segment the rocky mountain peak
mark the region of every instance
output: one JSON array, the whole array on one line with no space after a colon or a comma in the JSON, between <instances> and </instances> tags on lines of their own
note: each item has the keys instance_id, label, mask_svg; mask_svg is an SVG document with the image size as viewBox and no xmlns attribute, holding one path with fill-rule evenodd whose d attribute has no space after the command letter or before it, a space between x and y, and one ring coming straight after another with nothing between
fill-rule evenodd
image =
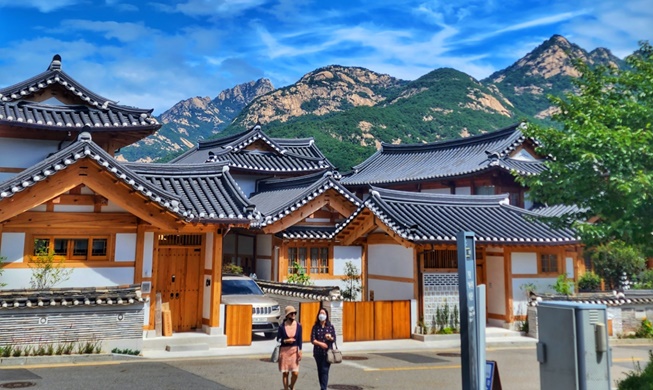
<instances>
[{"instance_id":1,"label":"rocky mountain peak","mask_svg":"<svg viewBox=\"0 0 653 390\"><path fill-rule=\"evenodd\" d=\"M262 78L258 80L240 84L232 88L221 91L215 100L220 101L232 100L240 102L250 102L257 97L274 90L274 87L269 79Z\"/></svg>"}]
</instances>

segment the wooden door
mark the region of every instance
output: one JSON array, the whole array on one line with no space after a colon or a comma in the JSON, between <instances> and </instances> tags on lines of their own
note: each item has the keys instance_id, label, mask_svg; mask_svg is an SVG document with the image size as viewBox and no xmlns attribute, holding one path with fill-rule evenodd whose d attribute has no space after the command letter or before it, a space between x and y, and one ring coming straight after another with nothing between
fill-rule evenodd
<instances>
[{"instance_id":1,"label":"wooden door","mask_svg":"<svg viewBox=\"0 0 653 390\"><path fill-rule=\"evenodd\" d=\"M199 316L200 279L201 275L201 249L192 247L160 247L159 252L158 286L160 286L163 302L168 302L170 307L173 331L178 332L190 331L202 325Z\"/></svg>"}]
</instances>

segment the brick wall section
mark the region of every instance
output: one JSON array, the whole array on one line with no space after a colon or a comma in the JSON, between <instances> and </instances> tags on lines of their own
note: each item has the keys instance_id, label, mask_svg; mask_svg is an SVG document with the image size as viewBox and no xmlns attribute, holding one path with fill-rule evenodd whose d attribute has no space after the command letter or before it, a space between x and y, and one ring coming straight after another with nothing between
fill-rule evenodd
<instances>
[{"instance_id":1,"label":"brick wall section","mask_svg":"<svg viewBox=\"0 0 653 390\"><path fill-rule=\"evenodd\" d=\"M438 308L442 308L446 303L449 307L450 312L453 311L454 306L459 306L458 277L458 273L425 273L423 276L423 299L424 323L430 330Z\"/></svg>"},{"instance_id":2,"label":"brick wall section","mask_svg":"<svg viewBox=\"0 0 653 390\"><path fill-rule=\"evenodd\" d=\"M537 307L529 306L527 309L527 319L529 328L528 329L528 336L538 339L538 326Z\"/></svg>"}]
</instances>

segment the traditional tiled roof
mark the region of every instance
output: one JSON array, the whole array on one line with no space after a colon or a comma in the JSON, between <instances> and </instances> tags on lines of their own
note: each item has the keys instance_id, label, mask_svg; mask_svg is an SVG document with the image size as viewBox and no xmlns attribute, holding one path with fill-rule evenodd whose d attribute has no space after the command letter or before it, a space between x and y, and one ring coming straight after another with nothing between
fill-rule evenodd
<instances>
[{"instance_id":1,"label":"traditional tiled roof","mask_svg":"<svg viewBox=\"0 0 653 390\"><path fill-rule=\"evenodd\" d=\"M275 222L283 218L326 191L332 189L336 191L342 196L355 205L358 206L362 203L357 197L341 185L334 177L334 173L328 172L324 174L321 173L289 179L270 179L259 183L259 191L250 197L250 201L254 204L264 217L259 223L259 226L265 226Z\"/></svg>"},{"instance_id":2,"label":"traditional tiled roof","mask_svg":"<svg viewBox=\"0 0 653 390\"><path fill-rule=\"evenodd\" d=\"M14 85L0 89L0 124L20 125L44 129L68 131L72 128L90 127L92 132L101 131L156 130L161 127L152 115L152 109L141 109L120 105L88 90L63 71L61 67L61 58L56 54L46 71L29 79ZM57 84L68 90L79 99L79 105L51 105L44 103L30 100L31 97L52 86Z\"/></svg>"},{"instance_id":3,"label":"traditional tiled roof","mask_svg":"<svg viewBox=\"0 0 653 390\"><path fill-rule=\"evenodd\" d=\"M256 280L257 284L262 288L265 293L269 294L289 296L304 299L322 301L339 301L343 300L339 287L335 286L320 286L302 285L261 280Z\"/></svg>"},{"instance_id":4,"label":"traditional tiled roof","mask_svg":"<svg viewBox=\"0 0 653 390\"><path fill-rule=\"evenodd\" d=\"M539 301L555 301L574 302L586 304L602 304L608 306L641 305L653 306L653 291L649 290L628 290L623 292L587 293L582 293L572 296L556 295L544 294L533 296L529 303L532 306L536 306Z\"/></svg>"},{"instance_id":5,"label":"traditional tiled roof","mask_svg":"<svg viewBox=\"0 0 653 390\"><path fill-rule=\"evenodd\" d=\"M94 160L116 179L124 183L171 212L176 214L185 219L189 217L191 213L180 208L180 197L155 186L124 166L93 142L89 133L83 132L79 136L77 141L42 161L0 184L0 202L10 198L15 194L25 190L69 167L86 158Z\"/></svg>"},{"instance_id":6,"label":"traditional tiled roof","mask_svg":"<svg viewBox=\"0 0 653 390\"><path fill-rule=\"evenodd\" d=\"M536 219L534 214L520 208L507 204L507 195L477 195L473 196L421 193L390 190L372 187L370 195L362 206L344 223L338 226L336 235L345 229L363 210L368 209L382 222L402 238L410 241L423 243L436 242L448 243L456 241L457 233L461 231L471 231L475 233L476 241L484 243L497 243L531 245L570 245L578 242L575 233L568 229L554 229Z\"/></svg>"},{"instance_id":7,"label":"traditional tiled roof","mask_svg":"<svg viewBox=\"0 0 653 390\"><path fill-rule=\"evenodd\" d=\"M229 173L229 168L226 163L217 164L148 164L128 163L124 165L153 185L167 192L175 194L179 197L182 208L189 213L188 219L205 222L229 219L247 220L259 217L255 207L245 196Z\"/></svg>"},{"instance_id":8,"label":"traditional tiled roof","mask_svg":"<svg viewBox=\"0 0 653 390\"><path fill-rule=\"evenodd\" d=\"M330 170L333 166L315 145L313 138L299 139L276 139L268 137L258 125L248 131L231 136L213 140L199 142L198 146L171 161L171 163L180 163L187 164L221 162L228 162L229 166L234 169L268 174L285 173L302 174ZM265 142L270 151L250 150L245 148L257 141Z\"/></svg>"},{"instance_id":9,"label":"traditional tiled roof","mask_svg":"<svg viewBox=\"0 0 653 390\"><path fill-rule=\"evenodd\" d=\"M520 125L515 125L504 129L493 132L461 139L425 144L408 144L402 145L382 144L382 148L364 162L353 168L353 172L344 177L341 182L345 185L373 185L450 178L468 175L490 169L498 168L516 172L523 175L539 174L544 168L542 161L526 161L508 157L527 139L520 129Z\"/></svg>"},{"instance_id":10,"label":"traditional tiled roof","mask_svg":"<svg viewBox=\"0 0 653 390\"><path fill-rule=\"evenodd\" d=\"M137 304L144 302L141 293L140 284L105 287L79 288L52 288L44 290L0 290L0 310L7 309L34 309L50 307L102 306L121 306Z\"/></svg>"},{"instance_id":11,"label":"traditional tiled roof","mask_svg":"<svg viewBox=\"0 0 653 390\"><path fill-rule=\"evenodd\" d=\"M285 239L308 240L331 240L335 234L336 228L335 226L294 226L288 228L283 231L276 234L279 237Z\"/></svg>"},{"instance_id":12,"label":"traditional tiled roof","mask_svg":"<svg viewBox=\"0 0 653 390\"><path fill-rule=\"evenodd\" d=\"M566 205L557 205L553 206L543 206L531 209L531 212L540 215L544 217L558 217L569 214L575 214L581 211L577 206L573 205L570 206Z\"/></svg>"}]
</instances>

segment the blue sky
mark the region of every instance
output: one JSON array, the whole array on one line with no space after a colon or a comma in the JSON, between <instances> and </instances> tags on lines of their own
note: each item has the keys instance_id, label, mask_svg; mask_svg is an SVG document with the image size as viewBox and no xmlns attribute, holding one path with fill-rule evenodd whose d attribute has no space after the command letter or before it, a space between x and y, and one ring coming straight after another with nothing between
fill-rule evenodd
<instances>
[{"instance_id":1,"label":"blue sky","mask_svg":"<svg viewBox=\"0 0 653 390\"><path fill-rule=\"evenodd\" d=\"M653 40L653 8L649 0L450 0L443 1L361 0L221 0L146 1L100 0L0 0L0 86L8 86L45 70L54 54L61 54L64 71L95 92L128 105L154 109L158 115L181 100L196 96L216 97L223 89L261 78L269 78L276 88L291 84L308 72L330 64L361 67L411 81L439 67L453 67L480 79L513 63L554 34L559 34L588 50L604 46L621 58L633 52L639 40Z\"/></svg>"}]
</instances>

